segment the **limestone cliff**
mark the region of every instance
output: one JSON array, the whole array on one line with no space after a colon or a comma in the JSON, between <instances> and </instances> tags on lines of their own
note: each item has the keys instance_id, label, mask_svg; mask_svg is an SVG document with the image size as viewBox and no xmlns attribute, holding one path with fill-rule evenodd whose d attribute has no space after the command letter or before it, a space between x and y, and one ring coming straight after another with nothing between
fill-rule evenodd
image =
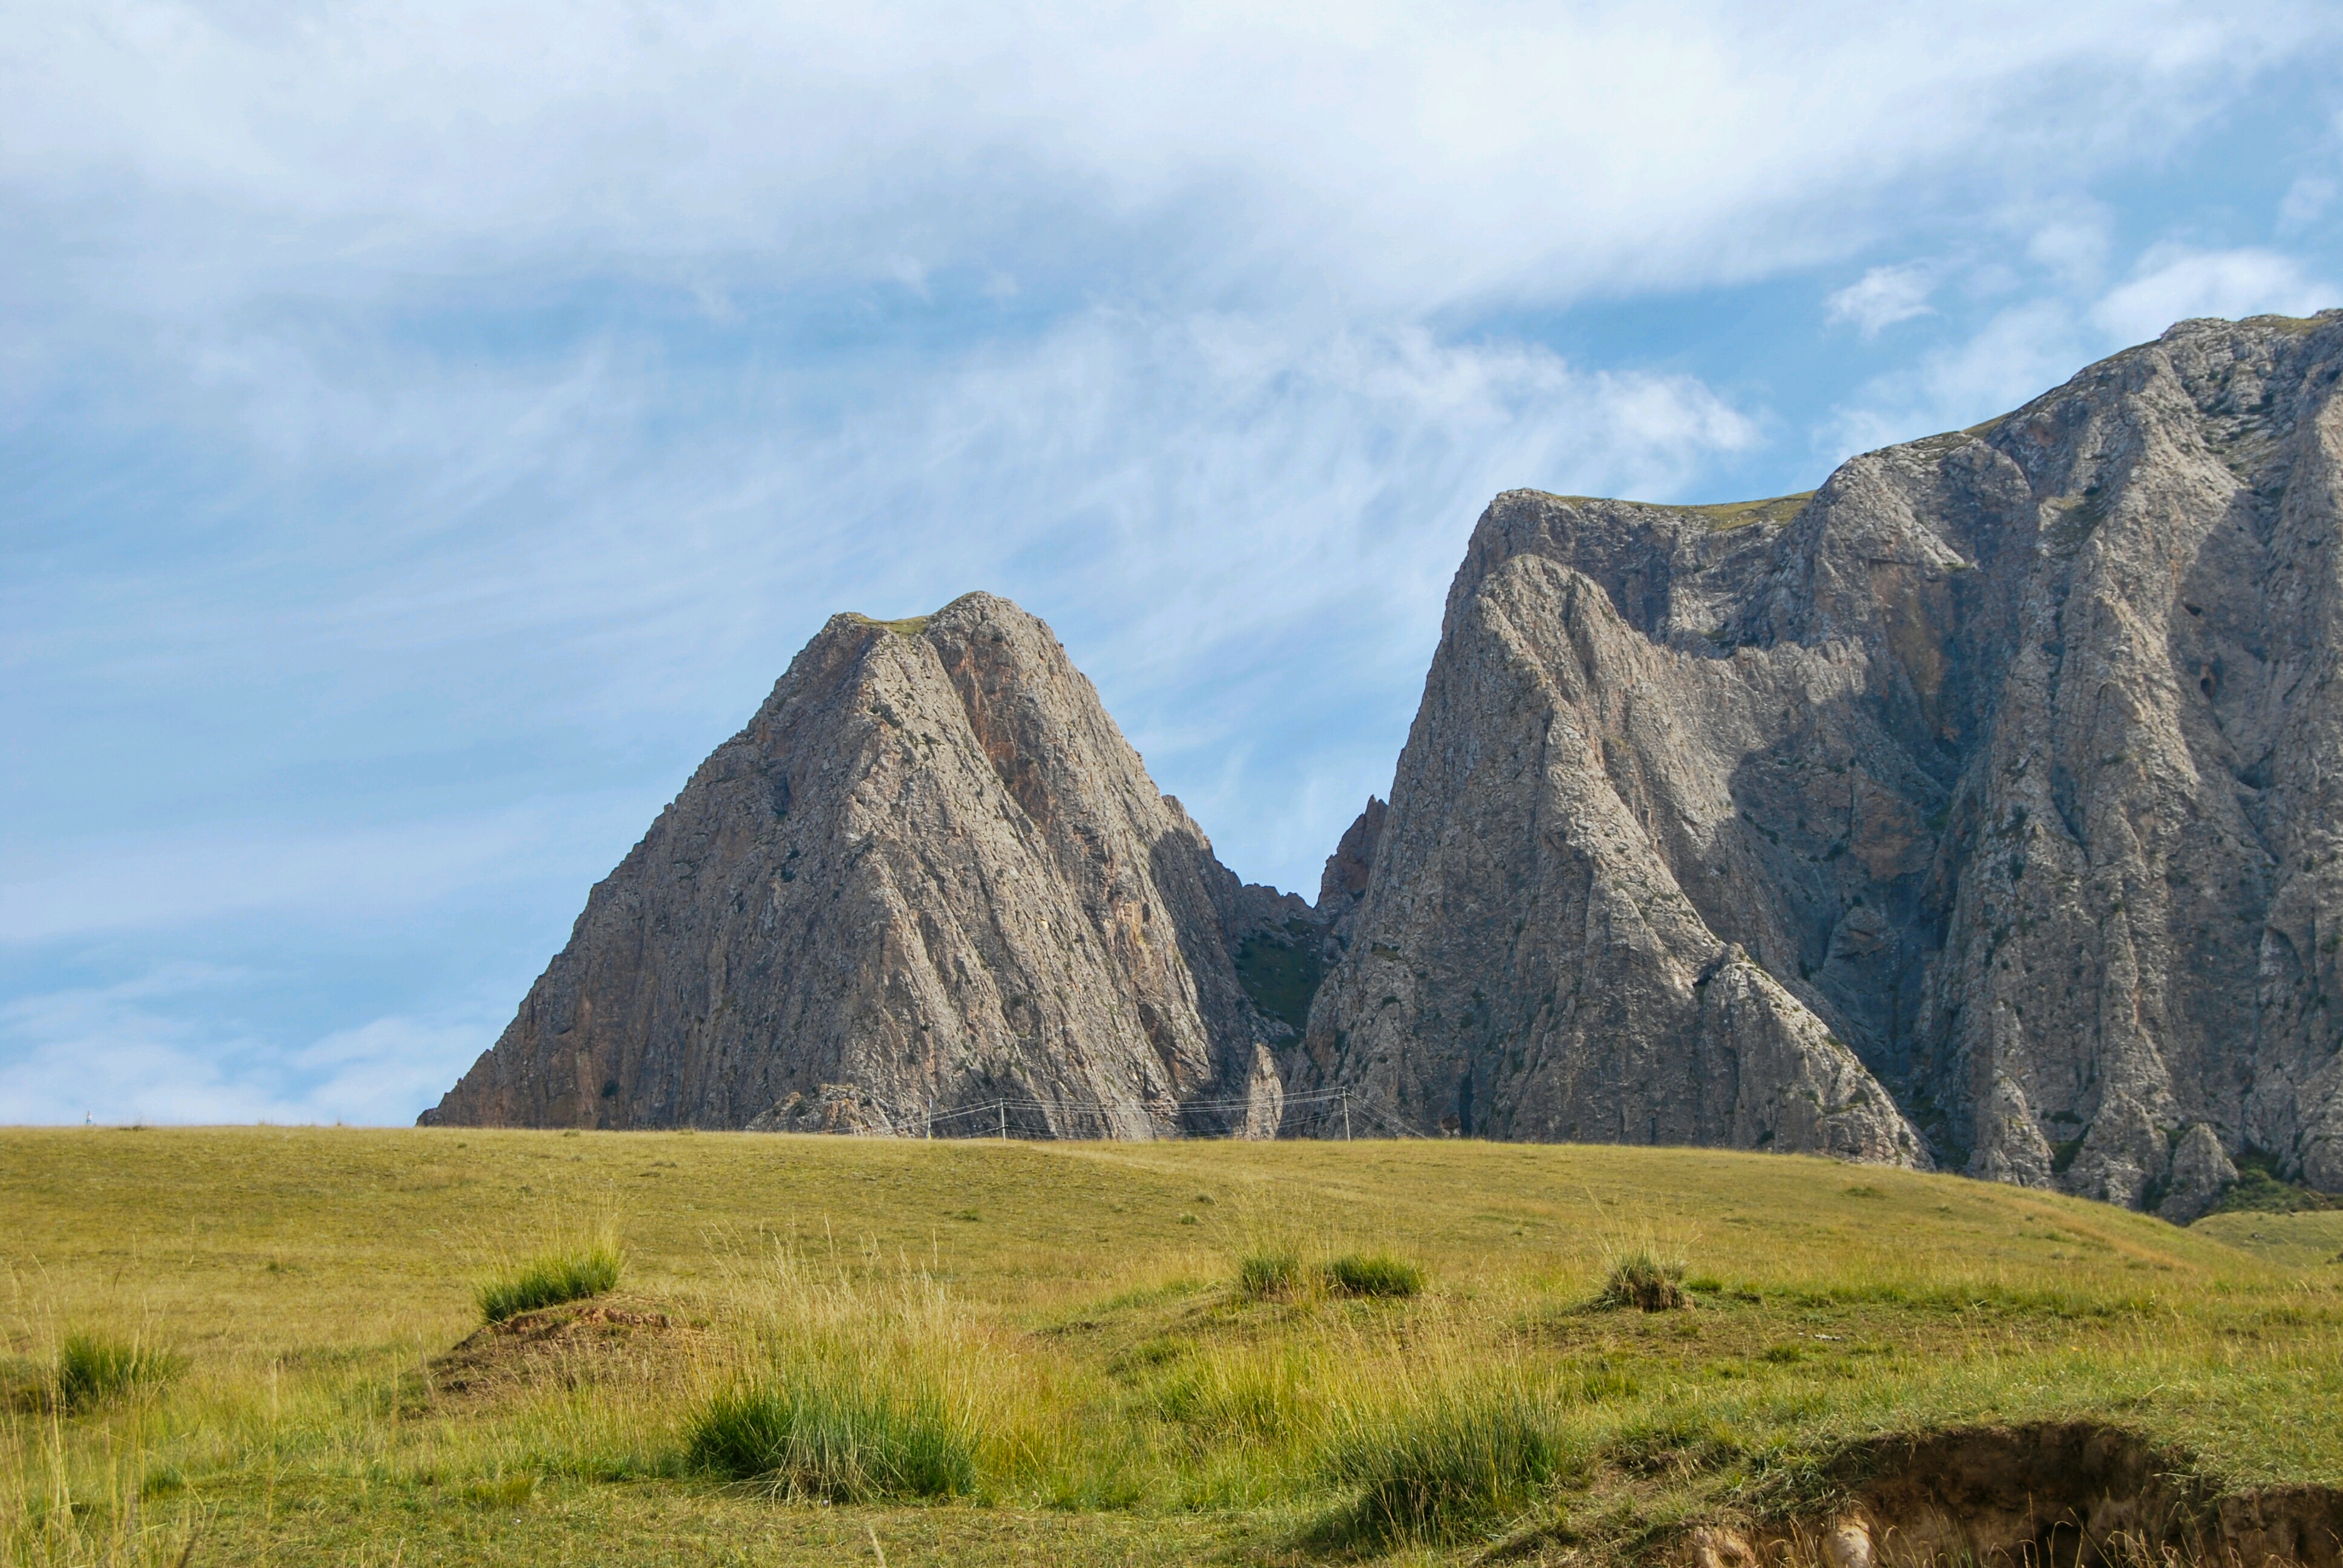
<instances>
[{"instance_id":1,"label":"limestone cliff","mask_svg":"<svg viewBox=\"0 0 2343 1568\"><path fill-rule=\"evenodd\" d=\"M2133 1204L2197 1210L2242 1151L2321 1188L2343 1191L2343 884L2338 474L2343 474L2343 312L2311 320L2187 321L1988 426L1855 457L1814 495L1744 507L1667 508L1517 492L1498 498L1476 528L1339 962L1317 997L1290 1087L1348 1086L1394 1103L1420 1130L1817 1148L1954 1168Z\"/></svg>"},{"instance_id":2,"label":"limestone cliff","mask_svg":"<svg viewBox=\"0 0 2343 1568\"><path fill-rule=\"evenodd\" d=\"M953 1115L1003 1100L1007 1129L1022 1135L1118 1137L1275 1129L1278 1085L1266 1046L1292 1032L1255 1008L1238 980L1232 950L1308 906L1236 881L1177 802L1164 796L1045 626L1004 599L973 593L925 620L888 624L840 615L799 654L747 728L714 752L616 870L593 890L571 936L499 1039L424 1121L509 1125L759 1127L904 1133L992 1131L1002 1114Z\"/></svg>"},{"instance_id":3,"label":"limestone cliff","mask_svg":"<svg viewBox=\"0 0 2343 1568\"><path fill-rule=\"evenodd\" d=\"M914 1133L1004 1101L1011 1131L1070 1136L1331 1132L1344 1101L1373 1128L1509 1138L1690 1142L1943 1167L2191 1216L2214 1203L2240 1162L2343 1191L2343 699L2335 681L2343 648L2343 316L2187 322L1989 425L1854 457L1812 496L1684 508L1516 491L1497 498L1474 528L1388 805L1373 799L1330 858L1317 903L1238 882L1140 762L1044 626L1004 600L974 594L916 623L835 618L603 884L503 1037L425 1121L608 1126L759 1126Z\"/></svg>"}]
</instances>

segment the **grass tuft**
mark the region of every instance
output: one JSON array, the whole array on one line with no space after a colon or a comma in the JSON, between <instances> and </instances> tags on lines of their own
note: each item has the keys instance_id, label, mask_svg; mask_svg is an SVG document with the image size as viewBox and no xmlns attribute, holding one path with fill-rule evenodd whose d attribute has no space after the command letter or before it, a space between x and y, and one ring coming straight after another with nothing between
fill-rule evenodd
<instances>
[{"instance_id":1,"label":"grass tuft","mask_svg":"<svg viewBox=\"0 0 2343 1568\"><path fill-rule=\"evenodd\" d=\"M1245 1299L1259 1302L1287 1297L1296 1293L1304 1280L1304 1270L1299 1253L1289 1249L1276 1248L1253 1251L1240 1260L1237 1281L1238 1292Z\"/></svg>"},{"instance_id":2,"label":"grass tuft","mask_svg":"<svg viewBox=\"0 0 2343 1568\"><path fill-rule=\"evenodd\" d=\"M851 1367L834 1365L799 1368L719 1392L703 1406L689 1426L686 1454L691 1468L737 1480L763 1481L791 1498L850 1503L885 1498L967 1495L975 1488L976 1470L971 1446L949 1420L940 1401L928 1393L902 1394L860 1377Z\"/></svg>"},{"instance_id":3,"label":"grass tuft","mask_svg":"<svg viewBox=\"0 0 2343 1568\"><path fill-rule=\"evenodd\" d=\"M1328 1465L1329 1479L1357 1493L1352 1504L1322 1523L1318 1533L1324 1544L1354 1545L1450 1537L1467 1525L1519 1513L1568 1469L1571 1453L1551 1413L1524 1389L1507 1388L1440 1398L1426 1405L1400 1411L1351 1432L1333 1447Z\"/></svg>"},{"instance_id":4,"label":"grass tuft","mask_svg":"<svg viewBox=\"0 0 2343 1568\"><path fill-rule=\"evenodd\" d=\"M607 1293L618 1284L624 1256L613 1239L605 1237L588 1245L570 1249L551 1248L527 1261L498 1271L478 1282L475 1293L484 1321L498 1323L520 1313Z\"/></svg>"},{"instance_id":5,"label":"grass tuft","mask_svg":"<svg viewBox=\"0 0 2343 1568\"><path fill-rule=\"evenodd\" d=\"M1664 1261L1648 1249L1636 1249L1614 1261L1596 1304L1606 1309L1632 1308L1650 1312L1677 1310L1690 1304L1681 1283L1684 1271L1683 1265Z\"/></svg>"},{"instance_id":6,"label":"grass tuft","mask_svg":"<svg viewBox=\"0 0 2343 1568\"><path fill-rule=\"evenodd\" d=\"M178 1372L183 1362L177 1355L137 1340L119 1341L87 1332L73 1332L62 1341L52 1372L57 1403L67 1412L81 1412L138 1389L158 1387Z\"/></svg>"},{"instance_id":7,"label":"grass tuft","mask_svg":"<svg viewBox=\"0 0 2343 1568\"><path fill-rule=\"evenodd\" d=\"M1342 1254L1326 1262L1322 1271L1329 1290L1336 1295L1369 1298L1409 1298L1421 1293L1425 1282L1423 1271L1416 1265L1387 1251Z\"/></svg>"}]
</instances>

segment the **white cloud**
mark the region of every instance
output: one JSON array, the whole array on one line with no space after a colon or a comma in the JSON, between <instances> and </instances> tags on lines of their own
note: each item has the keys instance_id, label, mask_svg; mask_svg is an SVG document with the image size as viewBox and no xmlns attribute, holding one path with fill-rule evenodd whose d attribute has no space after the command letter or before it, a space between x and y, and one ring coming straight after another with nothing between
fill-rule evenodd
<instances>
[{"instance_id":1,"label":"white cloud","mask_svg":"<svg viewBox=\"0 0 2343 1568\"><path fill-rule=\"evenodd\" d=\"M2001 1L1926 15L1838 3L1755 15L1739 5L1679 0L1618 14L1483 5L1102 7L1074 5L668 7L652 22L624 0L384 7L332 1L253 12L165 0L95 0L83 6L16 8L0 27L0 186L140 253L69 251L88 287L186 318L254 288L367 289L415 267L495 273L525 257L637 275L715 266L739 280L898 276L1052 267L1071 227L1101 223L1154 247L1203 298L1240 278L1275 275L1394 305L1494 294L1554 300L1595 286L1741 276L1863 244L1875 212L1926 212L1983 184L2030 189L2043 167L2084 174L2168 142L2237 92L2261 65L2334 41L2335 18L2317 5L2275 4L2209 17L2197 8L2092 0L2050 9Z\"/></svg>"},{"instance_id":2,"label":"white cloud","mask_svg":"<svg viewBox=\"0 0 2343 1568\"><path fill-rule=\"evenodd\" d=\"M2241 317L2263 314L2304 316L2343 302L2343 294L2333 284L2310 278L2296 258L2257 247L2203 252L2165 245L2152 249L2143 256L2132 279L2112 290L2091 309L2091 321L2111 337L2127 343L2148 340L2178 320L2200 317Z\"/></svg>"},{"instance_id":3,"label":"white cloud","mask_svg":"<svg viewBox=\"0 0 2343 1568\"><path fill-rule=\"evenodd\" d=\"M2053 292L2003 308L1965 337L1926 351L1912 363L1867 381L1816 431L1815 445L1834 462L1856 452L1973 424L2009 410L2059 384L2092 360L2156 337L2177 321L2195 317L2238 317L2265 313L2304 315L2343 303L2343 291L2313 278L2294 256L2262 249L2198 251L2167 243L2143 252L2128 280L2098 297ZM2080 265L2065 274L2071 282L2087 279L2096 268Z\"/></svg>"},{"instance_id":4,"label":"white cloud","mask_svg":"<svg viewBox=\"0 0 2343 1568\"><path fill-rule=\"evenodd\" d=\"M1926 302L1935 286L1928 266L1917 263L1872 267L1860 280L1832 294L1827 300L1827 320L1832 324L1853 323L1866 338L1875 337L1885 327L1934 312Z\"/></svg>"},{"instance_id":5,"label":"white cloud","mask_svg":"<svg viewBox=\"0 0 2343 1568\"><path fill-rule=\"evenodd\" d=\"M36 993L0 1005L0 1124L75 1122L214 1124L270 1122L404 1123L436 1099L494 1038L487 1020L384 1017L287 1052L259 1032L237 1028L219 1006L247 977L202 965L173 964L118 984Z\"/></svg>"},{"instance_id":6,"label":"white cloud","mask_svg":"<svg viewBox=\"0 0 2343 1568\"><path fill-rule=\"evenodd\" d=\"M372 828L320 829L289 822L243 822L143 835L115 835L19 845L0 870L0 943L29 944L156 929L196 928L254 913L327 913L339 921L355 922L419 909L452 892L507 879L557 836L609 810L610 802L588 799L551 808L520 808L458 819L412 820Z\"/></svg>"},{"instance_id":7,"label":"white cloud","mask_svg":"<svg viewBox=\"0 0 2343 1568\"><path fill-rule=\"evenodd\" d=\"M2037 300L2000 311L1967 338L1926 353L1913 365L1877 377L1859 388L1856 399L1838 408L1816 436L1816 444L1833 464L1852 454L1949 429L1962 428L2011 408L2070 376L2089 354L2067 306L2056 300Z\"/></svg>"},{"instance_id":8,"label":"white cloud","mask_svg":"<svg viewBox=\"0 0 2343 1568\"><path fill-rule=\"evenodd\" d=\"M2072 212L2039 226L2026 243L2027 257L2049 268L2058 280L2071 286L2090 286L2098 277L2112 243L2109 214L2087 208Z\"/></svg>"},{"instance_id":9,"label":"white cloud","mask_svg":"<svg viewBox=\"0 0 2343 1568\"><path fill-rule=\"evenodd\" d=\"M2282 199L2278 213L2278 230L2282 235L2296 234L2310 226L2323 215L2335 196L2338 188L2337 180L2328 176L2306 174L2296 178Z\"/></svg>"}]
</instances>

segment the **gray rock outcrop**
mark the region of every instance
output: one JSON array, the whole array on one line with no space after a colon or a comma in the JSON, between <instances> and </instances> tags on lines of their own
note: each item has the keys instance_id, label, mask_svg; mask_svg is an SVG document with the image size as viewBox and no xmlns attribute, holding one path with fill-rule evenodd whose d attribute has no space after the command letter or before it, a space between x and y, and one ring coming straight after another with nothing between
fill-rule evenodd
<instances>
[{"instance_id":1,"label":"gray rock outcrop","mask_svg":"<svg viewBox=\"0 0 2343 1568\"><path fill-rule=\"evenodd\" d=\"M971 1109L1027 1135L1329 1134L1347 1109L1362 1131L1764 1148L1969 1172L2194 1218L2217 1203L2241 1160L2331 1192L2343 1180L2343 311L2305 320L2187 321L1987 426L1855 457L1811 496L1695 508L1510 491L1476 525L1388 801L1372 799L1328 859L1317 902L1237 881L1176 801L1162 795L1045 627L1002 599L973 594L920 622L835 618L604 883L508 1029L426 1121L977 1132Z\"/></svg>"},{"instance_id":2,"label":"gray rock outcrop","mask_svg":"<svg viewBox=\"0 0 2343 1568\"><path fill-rule=\"evenodd\" d=\"M924 620L888 624L840 615L799 654L747 728L714 752L616 870L594 890L570 937L499 1040L423 1121L427 1123L607 1127L748 1127L905 1134L989 1132L1121 1138L1274 1129L1282 1098L1264 1047L1293 1034L1246 996L1232 957L1247 937L1311 913L1302 900L1238 884L1177 801L1163 796L1046 626L1002 598L972 593Z\"/></svg>"},{"instance_id":3,"label":"gray rock outcrop","mask_svg":"<svg viewBox=\"0 0 2343 1568\"><path fill-rule=\"evenodd\" d=\"M1792 648L1765 666L1675 654L1626 622L1601 585L1540 551L1485 552L1480 540L1455 590L1422 708L1402 759L1342 960L1316 1000L1298 1083L1354 1090L1359 1105L1419 1131L1516 1139L1695 1143L1801 1151L1903 1164L1925 1162L1925 1143L1852 1050L1742 947L1716 935L1678 882L1657 829L1692 847L1740 828L1726 785L1735 763L1764 744L1781 712L1829 699L1841 673ZM1322 1101L1306 1125L1329 1128Z\"/></svg>"},{"instance_id":4,"label":"gray rock outcrop","mask_svg":"<svg viewBox=\"0 0 2343 1568\"><path fill-rule=\"evenodd\" d=\"M2310 1185L2343 1191L2343 699L2334 684L2342 641L2343 312L2306 320L2187 321L1988 426L1855 457L1813 496L1743 507L1664 508L1518 492L1498 498L1476 527L1342 957L1319 993L1288 1090L1342 1085L1383 1100L1417 1130L1807 1147L1953 1168L2128 1204L2219 1176L2207 1152L2258 1151Z\"/></svg>"},{"instance_id":5,"label":"gray rock outcrop","mask_svg":"<svg viewBox=\"0 0 2343 1568\"><path fill-rule=\"evenodd\" d=\"M2167 1193L2154 1211L2161 1217L2186 1225L2213 1211L2230 1186L2237 1181L2238 1173L2211 1127L2199 1122L2187 1129L2173 1149Z\"/></svg>"}]
</instances>

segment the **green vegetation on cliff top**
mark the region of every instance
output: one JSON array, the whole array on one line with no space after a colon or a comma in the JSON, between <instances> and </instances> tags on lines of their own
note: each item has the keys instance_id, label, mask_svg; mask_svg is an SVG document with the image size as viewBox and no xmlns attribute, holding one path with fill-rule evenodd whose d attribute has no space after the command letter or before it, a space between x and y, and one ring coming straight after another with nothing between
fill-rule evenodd
<instances>
[{"instance_id":1,"label":"green vegetation on cliff top","mask_svg":"<svg viewBox=\"0 0 2343 1568\"><path fill-rule=\"evenodd\" d=\"M1710 532L1724 532L1755 524L1780 525L1791 521L1815 493L1810 491L1770 498L1694 505L1681 505L1630 501L1616 503L1687 515L1698 518ZM1579 496L1559 496L1555 498L1577 505L1610 504L1607 498Z\"/></svg>"}]
</instances>

